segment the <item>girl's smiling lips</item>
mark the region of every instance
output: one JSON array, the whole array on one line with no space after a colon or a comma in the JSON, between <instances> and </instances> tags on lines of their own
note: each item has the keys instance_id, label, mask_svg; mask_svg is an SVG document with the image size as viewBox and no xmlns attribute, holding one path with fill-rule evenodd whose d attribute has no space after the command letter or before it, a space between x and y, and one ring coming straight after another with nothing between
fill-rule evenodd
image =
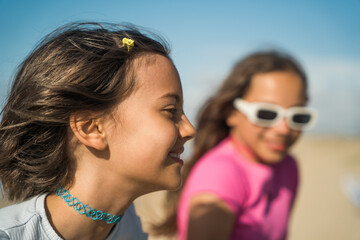
<instances>
[{"instance_id":1,"label":"girl's smiling lips","mask_svg":"<svg viewBox=\"0 0 360 240\"><path fill-rule=\"evenodd\" d=\"M181 148L175 149L170 152L169 155L173 160L180 163L181 164L183 164L184 163L182 159L180 159L180 155L184 152L184 148L182 146Z\"/></svg>"},{"instance_id":2,"label":"girl's smiling lips","mask_svg":"<svg viewBox=\"0 0 360 240\"><path fill-rule=\"evenodd\" d=\"M267 141L267 146L268 144L269 148L275 151L281 151L281 152L286 150L287 148L287 144L283 142Z\"/></svg>"}]
</instances>

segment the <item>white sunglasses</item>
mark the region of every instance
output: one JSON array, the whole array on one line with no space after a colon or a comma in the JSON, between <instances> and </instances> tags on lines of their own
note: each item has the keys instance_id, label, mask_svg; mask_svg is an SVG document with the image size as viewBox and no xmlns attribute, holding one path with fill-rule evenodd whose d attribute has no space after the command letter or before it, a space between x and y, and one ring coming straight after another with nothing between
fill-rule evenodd
<instances>
[{"instance_id":1,"label":"white sunglasses","mask_svg":"<svg viewBox=\"0 0 360 240\"><path fill-rule=\"evenodd\" d=\"M236 98L233 103L235 108L242 113L247 117L249 121L256 125L264 127L269 127L273 126L277 124L285 117L289 127L296 130L303 130L310 127L315 123L316 117L316 113L313 109L306 107L293 107L285 109L278 105L262 102L248 102L240 98Z\"/></svg>"}]
</instances>

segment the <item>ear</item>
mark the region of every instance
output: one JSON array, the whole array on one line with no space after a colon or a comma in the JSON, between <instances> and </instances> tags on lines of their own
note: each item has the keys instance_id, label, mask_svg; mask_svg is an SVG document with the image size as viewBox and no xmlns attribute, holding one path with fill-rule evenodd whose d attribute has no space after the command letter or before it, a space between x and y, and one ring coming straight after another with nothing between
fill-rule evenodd
<instances>
[{"instance_id":1,"label":"ear","mask_svg":"<svg viewBox=\"0 0 360 240\"><path fill-rule=\"evenodd\" d=\"M106 149L108 145L106 140L106 136L104 127L101 119L89 117L90 114L76 112L70 116L70 127L72 131L78 140L82 143L87 146L95 149L101 151Z\"/></svg>"},{"instance_id":2,"label":"ear","mask_svg":"<svg viewBox=\"0 0 360 240\"><path fill-rule=\"evenodd\" d=\"M233 127L237 125L239 121L239 112L236 110L232 110L226 119L226 123L230 128Z\"/></svg>"}]
</instances>

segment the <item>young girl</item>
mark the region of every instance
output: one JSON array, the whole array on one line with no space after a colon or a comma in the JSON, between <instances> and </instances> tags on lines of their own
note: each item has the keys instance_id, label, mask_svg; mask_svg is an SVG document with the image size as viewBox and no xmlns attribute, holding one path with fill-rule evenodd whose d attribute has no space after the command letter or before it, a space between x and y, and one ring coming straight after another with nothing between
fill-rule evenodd
<instances>
[{"instance_id":1,"label":"young girl","mask_svg":"<svg viewBox=\"0 0 360 240\"><path fill-rule=\"evenodd\" d=\"M27 201L0 210L0 239L146 239L132 205L133 200L146 193L164 189L176 189L181 183L180 169L183 163L180 156L184 149L184 143L193 137L194 129L184 114L182 88L178 73L170 58L166 45L135 28L108 24L81 23L68 25L48 35L20 66L4 109L0 129L0 179L9 198L16 201L23 200Z\"/></svg>"},{"instance_id":2,"label":"young girl","mask_svg":"<svg viewBox=\"0 0 360 240\"><path fill-rule=\"evenodd\" d=\"M296 162L288 153L289 149L299 137L303 129L311 125L314 119L314 112L305 106L308 101L306 76L301 68L292 58L277 52L260 52L248 56L237 64L215 95L208 100L199 115L197 134L194 145L194 152L185 169L187 180L180 199L173 209L177 206L178 236L181 240L190 239L205 240L218 239L286 239L289 216L297 193L298 180L298 171ZM169 219L158 230L167 230L168 234L176 220L176 214L169 212Z\"/></svg>"}]
</instances>

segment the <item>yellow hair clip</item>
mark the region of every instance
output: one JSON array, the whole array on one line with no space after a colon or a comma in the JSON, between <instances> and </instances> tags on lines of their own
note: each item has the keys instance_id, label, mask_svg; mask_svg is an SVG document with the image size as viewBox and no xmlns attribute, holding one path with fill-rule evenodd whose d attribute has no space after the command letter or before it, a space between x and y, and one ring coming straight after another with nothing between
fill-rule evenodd
<instances>
[{"instance_id":1,"label":"yellow hair clip","mask_svg":"<svg viewBox=\"0 0 360 240\"><path fill-rule=\"evenodd\" d=\"M127 46L128 51L132 50L131 49L134 45L134 41L131 39L125 38L125 36L122 40L123 44L122 47Z\"/></svg>"}]
</instances>

